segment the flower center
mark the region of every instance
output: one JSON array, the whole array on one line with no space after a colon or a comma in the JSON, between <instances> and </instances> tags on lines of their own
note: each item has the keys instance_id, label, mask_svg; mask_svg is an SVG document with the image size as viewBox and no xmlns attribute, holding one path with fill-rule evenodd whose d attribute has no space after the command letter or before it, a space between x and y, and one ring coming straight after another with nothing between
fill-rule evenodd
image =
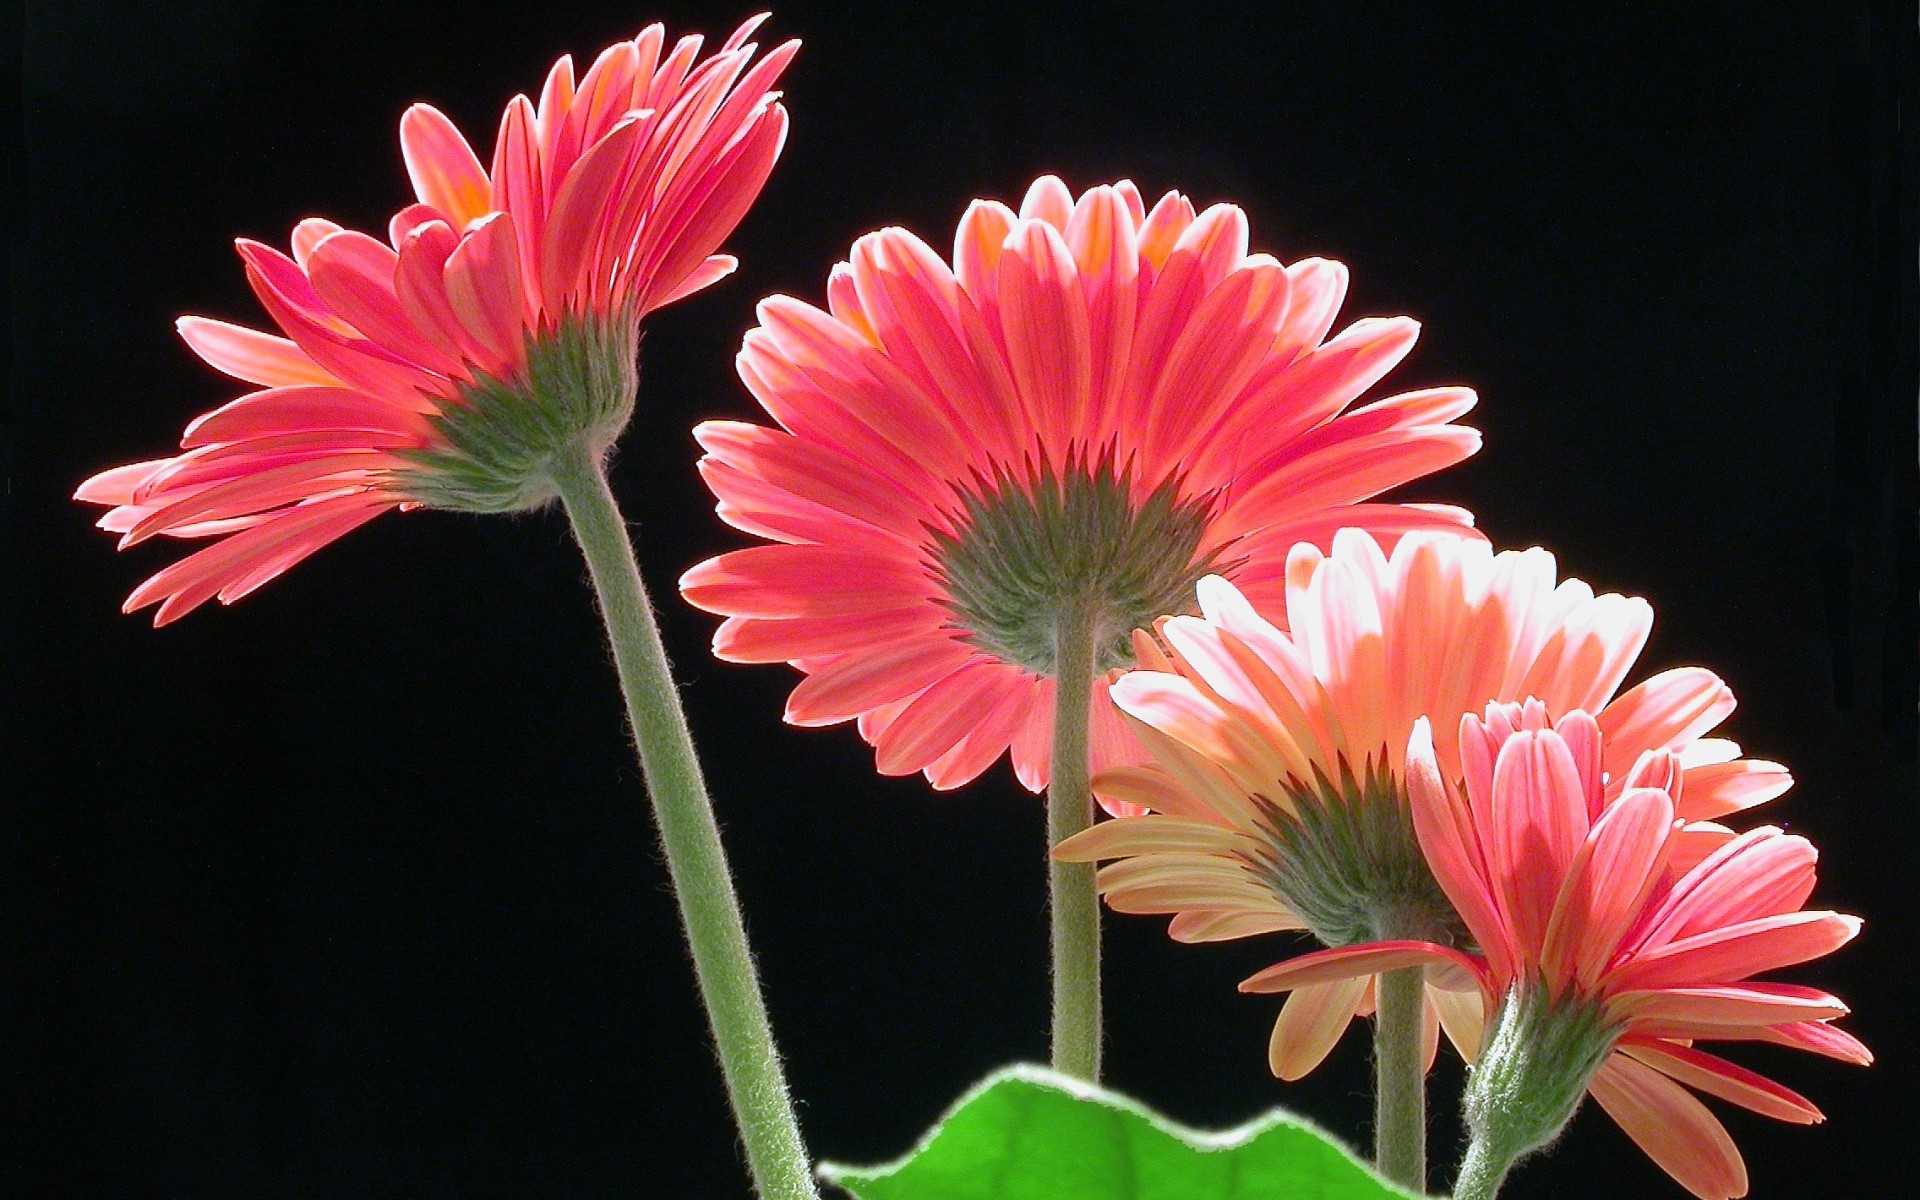
<instances>
[{"instance_id":1,"label":"flower center","mask_svg":"<svg viewBox=\"0 0 1920 1200\"><path fill-rule=\"evenodd\" d=\"M543 505L555 495L549 468L556 454L584 444L597 455L611 445L632 414L637 387L638 322L625 314L568 315L553 329L527 335L525 374L505 379L477 372L430 420L442 440L436 446L404 453L414 467L401 473L396 485L410 498L434 508L483 513L523 510Z\"/></svg>"},{"instance_id":2,"label":"flower center","mask_svg":"<svg viewBox=\"0 0 1920 1200\"><path fill-rule=\"evenodd\" d=\"M1268 837L1255 867L1324 945L1336 947L1378 940L1415 939L1456 946L1467 944L1469 936L1420 851L1408 804L1381 755L1379 762L1371 757L1358 777L1343 755L1338 764L1338 778L1330 778L1316 763L1312 782L1290 777L1282 786L1293 809L1267 801Z\"/></svg>"},{"instance_id":3,"label":"flower center","mask_svg":"<svg viewBox=\"0 0 1920 1200\"><path fill-rule=\"evenodd\" d=\"M1130 479L1115 468L1111 454L1097 463L1072 457L1060 471L1044 460L1030 478L1020 478L1003 466L960 495L961 513L953 533L936 533L931 553L955 621L973 644L1011 664L1048 677L1056 673L1058 631L1065 613L1076 612L1092 619L1095 674L1134 663L1129 634L1161 616L1193 612L1195 583L1217 567L1212 554L1198 554L1209 513L1207 504L1177 499L1178 479L1169 479L1143 498L1136 498Z\"/></svg>"}]
</instances>

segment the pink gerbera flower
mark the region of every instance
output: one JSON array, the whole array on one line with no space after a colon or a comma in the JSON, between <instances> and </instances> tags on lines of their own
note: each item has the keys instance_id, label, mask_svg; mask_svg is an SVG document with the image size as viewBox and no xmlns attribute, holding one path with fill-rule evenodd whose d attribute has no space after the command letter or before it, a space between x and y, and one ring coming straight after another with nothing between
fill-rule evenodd
<instances>
[{"instance_id":1,"label":"pink gerbera flower","mask_svg":"<svg viewBox=\"0 0 1920 1200\"><path fill-rule=\"evenodd\" d=\"M1697 667L1666 671L1616 696L1648 638L1653 612L1645 600L1595 592L1579 579L1559 580L1553 555L1541 549L1495 553L1482 541L1425 534L1405 536L1389 550L1364 530L1342 530L1329 554L1302 544L1288 557L1282 591L1261 611L1227 580L1211 577L1198 585L1202 615L1175 617L1136 639L1141 667L1113 684L1114 701L1152 755L1152 763L1111 770L1094 780L1104 797L1159 815L1106 822L1060 846L1055 856L1073 861L1116 860L1097 876L1109 906L1120 912L1175 914L1169 932L1180 941L1212 941L1303 928L1329 947L1405 938L1454 944L1466 933L1420 851L1407 802L1406 739L1422 716L1453 723L1493 702L1537 697L1551 714L1593 710L1606 734L1606 793L1619 796L1631 764L1645 751L1675 751L1687 780L1682 816L1692 822L1696 858L1730 833L1708 822L1780 795L1792 781L1777 763L1740 759L1736 743L1702 737L1733 711L1734 695L1714 673ZM1322 1061L1355 1016L1373 1010L1372 983L1358 974L1295 988L1275 1023L1269 1063L1280 1078L1299 1079ZM1437 1020L1459 1004L1444 990L1430 986L1427 1033L1430 1054ZM1462 769L1449 746L1442 767L1452 776Z\"/></svg>"},{"instance_id":2,"label":"pink gerbera flower","mask_svg":"<svg viewBox=\"0 0 1920 1200\"><path fill-rule=\"evenodd\" d=\"M1364 502L1384 490L1462 460L1479 446L1478 432L1449 423L1475 403L1463 387L1414 392L1347 410L1412 348L1418 326L1407 318L1362 320L1327 340L1347 286L1344 267L1318 258L1287 265L1250 251L1242 210L1222 203L1199 213L1177 192L1148 209L1132 182L1092 188L1076 200L1058 178L1035 181L1017 213L996 201L975 201L959 225L951 264L909 231L890 228L862 237L828 279L826 311L784 296L767 299L738 359L742 379L779 427L714 420L698 427L703 473L728 523L775 544L723 554L688 571L681 585L691 603L723 615L714 652L730 662L789 662L807 675L788 699L786 719L807 727L856 720L885 774L921 773L943 790L969 782L1009 750L1019 780L1034 791L1047 785L1063 619L1091 627L1092 761L1099 768L1138 754L1104 699L1106 672L1131 663L1129 631L1167 613L1189 611L1196 579L1220 572L1259 596L1279 596L1286 548L1352 524L1391 538L1413 528L1464 529L1471 519L1459 509Z\"/></svg>"},{"instance_id":3,"label":"pink gerbera flower","mask_svg":"<svg viewBox=\"0 0 1920 1200\"><path fill-rule=\"evenodd\" d=\"M1465 1102L1474 1138L1456 1195L1461 1200L1486 1200L1515 1160L1553 1139L1589 1093L1652 1159L1702 1200L1727 1200L1747 1192L1746 1169L1726 1130L1687 1087L1784 1121L1809 1124L1823 1119L1814 1104L1780 1085L1696 1047L1702 1041L1764 1040L1863 1064L1872 1060L1865 1046L1830 1023L1848 1008L1823 991L1753 977L1831 953L1857 934L1857 918L1801 908L1814 887L1816 851L1805 839L1766 827L1724 840L1701 858L1683 820L1693 783L1674 751L1652 748L1612 779L1603 764L1618 759L1605 722L1576 709L1550 724L1544 705L1495 705L1460 722L1460 782L1437 757L1426 721L1418 723L1409 752L1409 788L1420 845L1470 933L1476 953L1419 941L1384 942L1322 951L1274 967L1246 981L1247 991L1279 991L1426 963L1474 997L1458 1036L1476 1062Z\"/></svg>"},{"instance_id":4,"label":"pink gerbera flower","mask_svg":"<svg viewBox=\"0 0 1920 1200\"><path fill-rule=\"evenodd\" d=\"M570 57L555 63L537 105L520 95L505 110L489 173L445 115L417 104L401 120L402 149L419 201L391 219L387 243L315 217L294 228L290 256L251 240L238 243L250 283L285 337L195 316L180 320L181 335L209 365L260 388L191 423L177 456L110 469L81 485L77 499L114 506L99 522L129 547L157 534L215 543L159 572L128 597L127 611L159 603L155 624L171 622L212 597L233 602L352 529L393 508L419 506L498 512L542 503L553 495L544 470L558 447L580 443L604 453L632 411L638 326L645 314L710 284L732 271L736 260L714 253L759 193L784 141L787 117L771 88L798 46L790 41L754 65L753 18L704 61L698 35L667 48L661 25L606 50L576 85Z\"/></svg>"}]
</instances>

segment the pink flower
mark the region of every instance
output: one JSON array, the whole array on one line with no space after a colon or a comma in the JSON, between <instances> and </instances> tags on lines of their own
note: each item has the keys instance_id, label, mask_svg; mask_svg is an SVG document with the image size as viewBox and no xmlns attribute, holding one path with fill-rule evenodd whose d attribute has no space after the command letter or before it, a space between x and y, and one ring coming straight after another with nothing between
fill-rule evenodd
<instances>
[{"instance_id":1,"label":"pink flower","mask_svg":"<svg viewBox=\"0 0 1920 1200\"><path fill-rule=\"evenodd\" d=\"M1733 711L1734 695L1716 675L1699 667L1666 671L1616 696L1650 634L1652 610L1643 599L1596 593L1580 579L1559 580L1553 555L1541 549L1495 553L1481 541L1425 534L1403 536L1390 552L1364 530L1337 533L1330 556L1310 544L1293 548L1281 587L1260 612L1239 589L1217 577L1199 583L1200 616L1173 617L1137 641L1140 667L1113 684L1114 700L1152 756L1152 763L1110 770L1093 781L1106 800L1159 815L1104 823L1060 845L1055 856L1073 861L1119 860L1101 870L1097 883L1116 912L1175 914L1169 933L1182 941L1210 941L1304 928L1330 947L1400 937L1447 943L1465 932L1421 854L1407 806L1405 745L1418 718L1453 722L1491 702L1538 697L1549 713L1594 710L1607 737L1608 794L1618 796L1629 768L1643 751L1676 751L1687 781L1683 817L1704 823L1773 798L1791 785L1779 764L1741 758L1733 742L1702 737ZM1357 975L1295 989L1276 1022L1268 1057L1280 1078L1298 1079L1322 1062L1354 1017L1372 1009L1368 980ZM1451 997L1430 987L1429 1047ZM1692 836L1702 854L1727 831L1703 824ZM1449 746L1441 769L1455 777L1461 768Z\"/></svg>"},{"instance_id":2,"label":"pink flower","mask_svg":"<svg viewBox=\"0 0 1920 1200\"><path fill-rule=\"evenodd\" d=\"M1139 756L1105 699L1107 671L1130 663L1129 632L1163 614L1190 610L1194 581L1213 571L1237 579L1253 596L1280 596L1286 550L1299 540L1324 544L1339 526L1369 527L1388 540L1410 529L1464 530L1471 517L1453 508L1364 502L1382 491L1462 460L1479 446L1479 433L1450 423L1475 402L1462 387L1415 392L1348 409L1411 349L1418 327L1406 318L1361 320L1328 340L1347 285L1343 266L1316 258L1287 265L1248 250L1247 218L1231 204L1196 213L1186 197L1170 192L1149 210L1131 182L1091 188L1076 200L1058 178L1039 178L1016 213L996 201L975 201L959 225L951 264L911 232L889 228L861 238L827 281L827 311L780 295L766 300L738 358L741 376L778 427L715 420L699 426L703 471L727 523L774 544L723 554L688 571L681 588L692 604L723 615L714 652L730 662L789 662L805 674L785 708L789 722L810 726L856 720L885 774L923 773L939 789L964 785L1009 751L1019 780L1038 791L1049 778L1057 619L1068 604L1090 610L1096 641L1091 758L1096 768Z\"/></svg>"},{"instance_id":3,"label":"pink flower","mask_svg":"<svg viewBox=\"0 0 1920 1200\"><path fill-rule=\"evenodd\" d=\"M290 257L254 241L238 242L250 283L285 337L195 316L180 320L181 335L209 365L259 388L188 425L179 455L108 470L81 484L76 499L113 506L99 523L131 546L157 534L214 543L161 571L129 596L127 611L159 603L156 624L168 623L215 596L231 603L385 510L423 505L485 512L527 507L551 497L542 469L560 441L583 438L597 451L609 445L632 411L637 324L649 312L707 286L733 270L735 259L714 253L759 193L783 143L787 117L770 89L798 47L790 41L754 65L753 19L704 61L695 35L667 50L661 25L606 50L576 86L570 57L555 63L537 106L521 95L506 108L489 172L444 115L418 104L401 119L401 145L419 200L391 219L387 243L316 217L295 226Z\"/></svg>"},{"instance_id":4,"label":"pink flower","mask_svg":"<svg viewBox=\"0 0 1920 1200\"><path fill-rule=\"evenodd\" d=\"M1668 1173L1704 1200L1745 1195L1745 1164L1723 1127L1687 1087L1794 1124L1820 1121L1820 1111L1797 1093L1696 1047L1707 1041L1763 1040L1865 1064L1870 1052L1829 1022L1849 1011L1837 998L1814 989L1753 977L1830 954L1857 934L1857 918L1801 908L1814 887L1816 850L1806 840L1770 827L1719 839L1703 857L1684 820L1691 783L1673 750L1649 749L1612 783L1603 764L1616 758L1602 721L1577 708L1550 725L1542 704L1496 705L1462 720L1458 745L1465 785L1446 778L1423 720L1409 749L1409 787L1420 844L1479 952L1414 941L1383 942L1321 951L1272 967L1245 982L1245 991L1278 991L1427 963L1435 976L1478 995L1460 1014L1456 1039L1478 1057L1466 1104L1475 1135L1513 1159L1552 1139L1586 1091Z\"/></svg>"}]
</instances>

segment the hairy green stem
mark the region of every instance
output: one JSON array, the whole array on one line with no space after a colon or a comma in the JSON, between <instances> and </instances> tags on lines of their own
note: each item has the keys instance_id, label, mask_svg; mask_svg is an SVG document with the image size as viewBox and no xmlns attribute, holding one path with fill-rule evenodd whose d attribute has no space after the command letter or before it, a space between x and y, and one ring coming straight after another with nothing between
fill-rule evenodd
<instances>
[{"instance_id":1,"label":"hairy green stem","mask_svg":"<svg viewBox=\"0 0 1920 1200\"><path fill-rule=\"evenodd\" d=\"M1424 1195L1426 1174L1426 1131L1425 1076L1422 1048L1424 997L1424 971L1419 966L1376 975L1376 1011L1374 1037L1375 1075L1375 1163L1381 1174L1393 1181Z\"/></svg>"},{"instance_id":2,"label":"hairy green stem","mask_svg":"<svg viewBox=\"0 0 1920 1200\"><path fill-rule=\"evenodd\" d=\"M580 444L554 457L551 474L588 566L606 627L642 768L730 1099L757 1194L765 1200L816 1200L817 1194L772 1035L719 832L666 655L626 529L597 453Z\"/></svg>"},{"instance_id":3,"label":"hairy green stem","mask_svg":"<svg viewBox=\"0 0 1920 1200\"><path fill-rule=\"evenodd\" d=\"M1452 1200L1494 1200L1516 1159L1515 1155L1502 1153L1494 1148L1490 1138L1476 1136L1470 1143L1461 1165Z\"/></svg>"},{"instance_id":4,"label":"hairy green stem","mask_svg":"<svg viewBox=\"0 0 1920 1200\"><path fill-rule=\"evenodd\" d=\"M1052 1063L1057 1070L1092 1081L1098 1079L1101 1047L1100 946L1099 914L1092 865L1048 860L1052 966ZM1069 602L1059 613L1055 631L1055 699L1053 741L1047 806L1049 847L1088 828L1093 823L1089 779L1089 728L1096 631L1089 605Z\"/></svg>"}]
</instances>

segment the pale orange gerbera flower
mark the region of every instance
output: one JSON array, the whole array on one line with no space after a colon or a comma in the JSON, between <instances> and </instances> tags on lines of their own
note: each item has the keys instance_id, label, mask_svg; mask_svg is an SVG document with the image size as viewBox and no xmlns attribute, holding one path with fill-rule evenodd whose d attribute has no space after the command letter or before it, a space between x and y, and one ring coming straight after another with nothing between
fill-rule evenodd
<instances>
[{"instance_id":1,"label":"pale orange gerbera flower","mask_svg":"<svg viewBox=\"0 0 1920 1200\"><path fill-rule=\"evenodd\" d=\"M555 63L537 105L520 95L505 110L489 173L445 115L417 104L401 119L401 146L419 201L391 219L388 243L315 217L301 222L291 236L291 257L253 240L238 243L250 283L285 337L205 318L183 317L178 328L192 349L215 368L260 388L189 424L178 455L108 470L82 484L77 499L114 506L99 522L129 547L157 534L215 543L159 572L128 597L127 611L159 603L155 624L170 622L213 597L231 603L383 511L416 505L496 512L544 503L552 494L544 468L559 445L584 440L596 453L609 446L632 411L640 318L727 275L736 260L714 253L759 193L783 143L788 118L771 88L798 46L790 41L753 65L755 17L704 61L698 35L667 48L661 25L606 50L576 85L570 57Z\"/></svg>"},{"instance_id":2,"label":"pale orange gerbera flower","mask_svg":"<svg viewBox=\"0 0 1920 1200\"><path fill-rule=\"evenodd\" d=\"M1515 1160L1555 1137L1588 1093L1652 1159L1701 1200L1727 1200L1747 1193L1746 1167L1726 1130L1688 1087L1785 1122L1814 1123L1823 1117L1805 1097L1696 1047L1701 1041L1766 1040L1865 1065L1872 1056L1858 1041L1829 1023L1849 1010L1825 992L1752 977L1830 954L1858 933L1858 918L1802 909L1815 884L1815 848L1803 838L1765 827L1723 840L1702 858L1684 822L1694 781L1671 749L1648 749L1621 775L1610 779L1603 764L1619 758L1605 720L1576 709L1549 725L1545 707L1532 700L1465 716L1458 739L1464 780L1437 758L1427 723L1417 725L1410 752L1409 790L1420 846L1468 929L1477 953L1412 940L1324 950L1271 968L1243 984L1248 991L1285 991L1428 962L1470 988L1459 1037L1476 1063L1468 1086L1466 1115L1475 1135L1456 1195L1461 1200L1486 1200Z\"/></svg>"},{"instance_id":3,"label":"pale orange gerbera flower","mask_svg":"<svg viewBox=\"0 0 1920 1200\"><path fill-rule=\"evenodd\" d=\"M1174 913L1171 936L1194 943L1304 928L1329 947L1398 937L1452 943L1464 932L1417 845L1405 791L1407 737L1420 717L1453 723L1491 702L1538 697L1550 713L1593 710L1608 736L1603 771L1610 796L1620 794L1627 770L1645 750L1676 750L1688 779L1682 816L1704 823L1777 796L1792 780L1776 763L1740 759L1735 743L1701 737L1733 711L1734 697L1717 675L1697 667L1666 671L1615 697L1651 631L1652 609L1643 599L1598 594L1578 579L1558 580L1553 555L1541 549L1495 553L1484 542L1428 534L1403 537L1390 552L1365 531L1336 534L1331 556L1310 545L1296 546L1287 563L1283 599L1261 614L1242 592L1219 577L1198 584L1202 615L1171 618L1157 627L1165 648L1143 633L1136 638L1141 666L1113 684L1113 698L1155 760L1107 772L1094 781L1103 796L1159 814L1104 823L1059 846L1055 856L1072 861L1121 860L1101 869L1097 883L1117 912ZM1299 1079L1322 1061L1355 1016L1373 1010L1369 980L1357 975L1295 989L1277 1019L1270 1047L1271 1067L1280 1078ZM1429 1056L1437 1038L1435 1022L1459 1001L1430 986L1427 1031ZM1726 831L1704 824L1696 832L1702 852ZM1444 768L1457 775L1461 766L1448 748Z\"/></svg>"},{"instance_id":4,"label":"pale orange gerbera flower","mask_svg":"<svg viewBox=\"0 0 1920 1200\"><path fill-rule=\"evenodd\" d=\"M1347 410L1412 348L1418 326L1407 318L1361 320L1327 340L1347 286L1344 267L1315 258L1286 265L1250 250L1242 210L1222 203L1197 214L1185 196L1170 192L1149 210L1131 182L1091 188L1076 200L1056 177L1035 181L1017 213L996 201L975 201L959 225L951 264L909 231L890 228L862 237L828 279L826 311L784 296L767 299L738 359L742 379L779 427L714 420L698 427L703 473L728 523L777 544L723 554L688 571L681 588L694 605L724 615L714 652L732 662L789 662L806 674L785 707L788 721L813 727L856 719L884 774L922 772L939 789L967 783L1009 750L1020 782L1039 791L1049 778L1059 621L1075 610L1093 627L1091 757L1096 768L1138 756L1104 698L1106 672L1131 662L1128 631L1166 613L1190 610L1194 580L1212 571L1237 579L1255 595L1279 595L1286 547L1356 524L1389 539L1411 528L1465 529L1469 514L1447 507L1361 503L1386 489L1462 460L1479 446L1478 432L1449 424L1475 402L1463 387L1409 393Z\"/></svg>"}]
</instances>

